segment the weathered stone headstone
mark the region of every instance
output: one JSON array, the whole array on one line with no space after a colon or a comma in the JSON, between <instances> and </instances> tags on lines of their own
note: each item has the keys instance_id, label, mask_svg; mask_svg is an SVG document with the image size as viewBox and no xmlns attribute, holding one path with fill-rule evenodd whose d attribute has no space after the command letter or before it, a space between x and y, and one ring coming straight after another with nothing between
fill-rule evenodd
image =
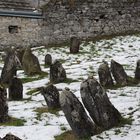
<instances>
[{"instance_id":1,"label":"weathered stone headstone","mask_svg":"<svg viewBox=\"0 0 140 140\"><path fill-rule=\"evenodd\" d=\"M15 50L13 49L8 48L10 49L8 50L7 51L6 57L5 59L4 66L2 70L1 77L1 82L6 85L9 85L10 80L15 76L16 76L17 69L21 68L21 64L17 56L16 55Z\"/></svg>"},{"instance_id":2,"label":"weathered stone headstone","mask_svg":"<svg viewBox=\"0 0 140 140\"><path fill-rule=\"evenodd\" d=\"M115 80L118 85L124 86L128 84L128 77L125 71L126 70L124 70L122 65L113 60L111 60L111 71Z\"/></svg>"},{"instance_id":3,"label":"weathered stone headstone","mask_svg":"<svg viewBox=\"0 0 140 140\"><path fill-rule=\"evenodd\" d=\"M4 140L23 140L14 135L10 133L8 134L3 138L1 139Z\"/></svg>"},{"instance_id":4,"label":"weathered stone headstone","mask_svg":"<svg viewBox=\"0 0 140 140\"><path fill-rule=\"evenodd\" d=\"M52 63L52 56L49 54L48 53L45 57L45 66L50 66Z\"/></svg>"},{"instance_id":5,"label":"weathered stone headstone","mask_svg":"<svg viewBox=\"0 0 140 140\"><path fill-rule=\"evenodd\" d=\"M117 109L112 105L103 87L98 83L96 79L91 76L86 80L81 83L80 91L82 99L83 102L91 117L96 124L104 129L108 129L117 125L120 121L121 116Z\"/></svg>"},{"instance_id":6,"label":"weathered stone headstone","mask_svg":"<svg viewBox=\"0 0 140 140\"><path fill-rule=\"evenodd\" d=\"M67 120L73 131L79 138L86 138L91 136L95 134L96 132L96 128L94 123L93 125L93 123L88 116L83 106L77 98L72 92L67 89L65 89L60 95L60 104L63 111L65 115Z\"/></svg>"},{"instance_id":7,"label":"weathered stone headstone","mask_svg":"<svg viewBox=\"0 0 140 140\"><path fill-rule=\"evenodd\" d=\"M76 37L71 37L70 42L70 53L78 53L79 52L80 44L80 40Z\"/></svg>"},{"instance_id":8,"label":"weathered stone headstone","mask_svg":"<svg viewBox=\"0 0 140 140\"><path fill-rule=\"evenodd\" d=\"M139 61L138 59L136 68L135 73L135 79L140 80L140 59Z\"/></svg>"},{"instance_id":9,"label":"weathered stone headstone","mask_svg":"<svg viewBox=\"0 0 140 140\"><path fill-rule=\"evenodd\" d=\"M23 98L23 87L22 82L19 78L15 77L11 79L8 90L9 90L9 100L22 100Z\"/></svg>"},{"instance_id":10,"label":"weathered stone headstone","mask_svg":"<svg viewBox=\"0 0 140 140\"><path fill-rule=\"evenodd\" d=\"M104 61L103 64L100 65L98 71L100 84L104 87L110 87L114 85L113 82L113 80L111 74L110 69L107 62Z\"/></svg>"},{"instance_id":11,"label":"weathered stone headstone","mask_svg":"<svg viewBox=\"0 0 140 140\"><path fill-rule=\"evenodd\" d=\"M16 49L17 55L17 56L19 59L21 64L22 64L22 60L25 50L25 48L21 48L17 50Z\"/></svg>"},{"instance_id":12,"label":"weathered stone headstone","mask_svg":"<svg viewBox=\"0 0 140 140\"><path fill-rule=\"evenodd\" d=\"M59 93L57 89L54 85L50 84L51 85L46 86L48 87L42 88L41 92L44 97L48 107L49 108L51 109L60 108L59 97Z\"/></svg>"},{"instance_id":13,"label":"weathered stone headstone","mask_svg":"<svg viewBox=\"0 0 140 140\"><path fill-rule=\"evenodd\" d=\"M32 53L31 48L30 47L26 48L26 49L22 59L22 63L25 74L30 75L40 74L41 72L41 70L39 62L37 57L33 54Z\"/></svg>"},{"instance_id":14,"label":"weathered stone headstone","mask_svg":"<svg viewBox=\"0 0 140 140\"><path fill-rule=\"evenodd\" d=\"M57 60L50 66L50 81L54 83L63 82L66 78L66 72L61 63Z\"/></svg>"},{"instance_id":15,"label":"weathered stone headstone","mask_svg":"<svg viewBox=\"0 0 140 140\"><path fill-rule=\"evenodd\" d=\"M8 110L7 97L6 89L0 84L0 123L6 122L7 121L9 117L8 116Z\"/></svg>"}]
</instances>

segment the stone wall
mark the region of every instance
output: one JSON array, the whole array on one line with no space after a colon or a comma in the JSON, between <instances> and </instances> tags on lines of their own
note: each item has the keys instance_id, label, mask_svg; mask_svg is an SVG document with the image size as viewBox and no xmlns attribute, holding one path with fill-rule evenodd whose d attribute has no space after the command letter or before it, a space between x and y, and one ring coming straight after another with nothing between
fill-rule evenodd
<instances>
[{"instance_id":1,"label":"stone wall","mask_svg":"<svg viewBox=\"0 0 140 140\"><path fill-rule=\"evenodd\" d=\"M16 17L0 17L0 48L6 47L9 46L16 46L18 47L22 46L26 46L33 45L31 46L40 45L41 43L40 31L41 27L41 20L39 19L22 18ZM15 26L19 28L17 30L14 34L13 30L10 34L9 28L10 26Z\"/></svg>"},{"instance_id":2,"label":"stone wall","mask_svg":"<svg viewBox=\"0 0 140 140\"><path fill-rule=\"evenodd\" d=\"M47 43L60 43L63 41L68 40L72 36L77 36L81 38L89 38L89 37L93 38L98 36L111 35L123 33L130 33L140 31L140 0L51 0L51 2L50 2L44 6L44 9L46 18L41 29L41 36L42 36L44 40L44 44Z\"/></svg>"}]
</instances>

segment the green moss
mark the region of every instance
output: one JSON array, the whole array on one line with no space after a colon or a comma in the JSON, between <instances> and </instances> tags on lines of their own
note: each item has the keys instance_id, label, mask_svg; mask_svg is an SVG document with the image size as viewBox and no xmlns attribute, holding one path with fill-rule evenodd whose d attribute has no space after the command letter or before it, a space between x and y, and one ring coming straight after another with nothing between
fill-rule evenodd
<instances>
[{"instance_id":1,"label":"green moss","mask_svg":"<svg viewBox=\"0 0 140 140\"><path fill-rule=\"evenodd\" d=\"M35 93L40 91L40 88L36 88L32 89L25 94L29 95L33 95Z\"/></svg>"},{"instance_id":2,"label":"green moss","mask_svg":"<svg viewBox=\"0 0 140 140\"><path fill-rule=\"evenodd\" d=\"M15 118L14 117L10 117L8 121L4 123L0 123L0 126L24 126L24 124L26 121L27 120Z\"/></svg>"}]
</instances>

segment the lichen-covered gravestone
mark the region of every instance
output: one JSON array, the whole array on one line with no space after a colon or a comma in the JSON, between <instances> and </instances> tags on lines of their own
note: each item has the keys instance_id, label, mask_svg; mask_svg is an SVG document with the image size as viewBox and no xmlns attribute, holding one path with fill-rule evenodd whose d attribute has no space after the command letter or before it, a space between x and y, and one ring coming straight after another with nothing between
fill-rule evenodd
<instances>
[{"instance_id":1,"label":"lichen-covered gravestone","mask_svg":"<svg viewBox=\"0 0 140 140\"><path fill-rule=\"evenodd\" d=\"M48 108L53 109L55 109L60 108L59 97L59 93L57 89L54 85L51 84L46 87L42 88L41 92L44 97L47 104Z\"/></svg>"},{"instance_id":2,"label":"lichen-covered gravestone","mask_svg":"<svg viewBox=\"0 0 140 140\"><path fill-rule=\"evenodd\" d=\"M45 66L50 66L52 63L52 56L49 54L48 53L45 57Z\"/></svg>"},{"instance_id":3,"label":"lichen-covered gravestone","mask_svg":"<svg viewBox=\"0 0 140 140\"><path fill-rule=\"evenodd\" d=\"M95 126L88 116L83 106L74 94L70 91L68 90L70 89L65 89L60 95L60 104L63 111L68 122L76 136L78 136L80 138L86 138L91 136L95 134L96 132L96 128Z\"/></svg>"},{"instance_id":4,"label":"lichen-covered gravestone","mask_svg":"<svg viewBox=\"0 0 140 140\"><path fill-rule=\"evenodd\" d=\"M33 76L31 75L40 74L41 72L41 70L39 62L37 57L33 54L32 53L31 49L29 46L25 51L22 59L22 63L25 74L29 75Z\"/></svg>"},{"instance_id":5,"label":"lichen-covered gravestone","mask_svg":"<svg viewBox=\"0 0 140 140\"><path fill-rule=\"evenodd\" d=\"M111 71L115 80L118 85L124 86L128 84L128 77L125 71L126 70L124 70L122 65L113 60L111 60Z\"/></svg>"},{"instance_id":6,"label":"lichen-covered gravestone","mask_svg":"<svg viewBox=\"0 0 140 140\"><path fill-rule=\"evenodd\" d=\"M23 98L23 86L22 82L19 78L15 77L13 78L12 79L9 85L9 86L8 90L9 88L9 99L12 100L22 100Z\"/></svg>"},{"instance_id":7,"label":"lichen-covered gravestone","mask_svg":"<svg viewBox=\"0 0 140 140\"><path fill-rule=\"evenodd\" d=\"M78 53L79 52L80 44L80 40L76 37L71 37L70 42L70 53Z\"/></svg>"},{"instance_id":8,"label":"lichen-covered gravestone","mask_svg":"<svg viewBox=\"0 0 140 140\"><path fill-rule=\"evenodd\" d=\"M140 59L139 61L138 59L136 68L135 73L135 79L140 80Z\"/></svg>"},{"instance_id":9,"label":"lichen-covered gravestone","mask_svg":"<svg viewBox=\"0 0 140 140\"><path fill-rule=\"evenodd\" d=\"M117 125L120 122L121 116L117 109L113 106L108 97L103 87L99 84L95 78L91 76L86 80L84 80L81 84L80 91L82 99L83 102L91 117L96 124L104 129L108 129L113 127Z\"/></svg>"},{"instance_id":10,"label":"lichen-covered gravestone","mask_svg":"<svg viewBox=\"0 0 140 140\"><path fill-rule=\"evenodd\" d=\"M1 82L5 85L9 85L11 79L15 76L16 76L17 69L21 68L21 64L17 56L16 55L15 51L16 50L12 49L9 48L6 53L6 56L3 69L2 68L1 78Z\"/></svg>"},{"instance_id":11,"label":"lichen-covered gravestone","mask_svg":"<svg viewBox=\"0 0 140 140\"><path fill-rule=\"evenodd\" d=\"M110 69L107 62L104 61L103 64L100 65L98 71L100 84L104 87L110 87L114 85L113 82L113 80L111 74Z\"/></svg>"},{"instance_id":12,"label":"lichen-covered gravestone","mask_svg":"<svg viewBox=\"0 0 140 140\"><path fill-rule=\"evenodd\" d=\"M50 80L52 83L56 83L63 82L65 79L66 81L66 72L61 63L57 60L50 66Z\"/></svg>"},{"instance_id":13,"label":"lichen-covered gravestone","mask_svg":"<svg viewBox=\"0 0 140 140\"><path fill-rule=\"evenodd\" d=\"M0 84L0 123L6 122L7 121L9 117L8 116L8 110L7 97L6 89Z\"/></svg>"}]
</instances>

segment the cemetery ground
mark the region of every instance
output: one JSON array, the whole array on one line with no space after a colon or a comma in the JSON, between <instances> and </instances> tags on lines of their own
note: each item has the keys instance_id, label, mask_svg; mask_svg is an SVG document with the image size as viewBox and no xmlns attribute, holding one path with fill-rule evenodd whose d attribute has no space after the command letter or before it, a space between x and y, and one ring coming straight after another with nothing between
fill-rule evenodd
<instances>
[{"instance_id":1,"label":"cemetery ground","mask_svg":"<svg viewBox=\"0 0 140 140\"><path fill-rule=\"evenodd\" d=\"M140 35L136 35L132 36L122 36L114 38L107 40L102 40L95 42L84 42L81 44L79 53L75 54L69 54L69 46L46 48L42 46L41 47L33 48L32 49L33 54L38 57L41 67L43 74L34 76L28 76L24 74L23 70L18 70L17 75L18 78L22 79L23 85L23 100L19 101L8 101L9 110L9 114L12 118L11 122L4 124L0 124L0 137L4 137L9 132L15 135L24 140L76 140L66 119L63 112L60 110L47 109L47 106L43 96L41 94L39 88L45 86L49 81L49 67L44 65L45 55L50 53L54 62L57 59L61 61L62 64L66 71L67 77L66 81L54 85L58 88L60 95L62 90L68 87L78 98L82 102L80 94L80 83L90 75L92 75L99 81L98 73L98 69L103 60L107 61L110 66L111 58L122 65L128 75L134 77L135 73L136 65L137 60L140 59ZM91 139L96 140L104 139L105 140L140 140L140 84L136 84L136 85L120 87L110 89L106 89L109 98L112 103L118 110L124 118L126 118L127 122L125 125L121 124L117 127L112 128L92 137ZM1 70L3 66L3 62L1 59L0 66Z\"/></svg>"}]
</instances>

